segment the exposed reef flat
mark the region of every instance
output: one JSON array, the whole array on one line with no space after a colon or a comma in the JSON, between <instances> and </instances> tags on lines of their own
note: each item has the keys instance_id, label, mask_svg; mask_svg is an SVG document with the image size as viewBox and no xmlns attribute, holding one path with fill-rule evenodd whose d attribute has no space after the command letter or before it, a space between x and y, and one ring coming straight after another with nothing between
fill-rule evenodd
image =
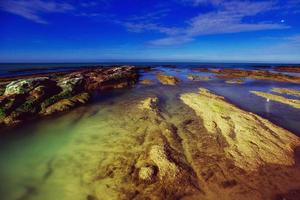
<instances>
[{"instance_id":1,"label":"exposed reef flat","mask_svg":"<svg viewBox=\"0 0 300 200\"><path fill-rule=\"evenodd\" d=\"M42 116L69 110L79 105L85 104L89 101L92 91L127 87L133 84L137 81L138 75L136 68L132 66L123 66L121 67L95 68L91 69L81 69L69 72L43 74L28 76L5 78L0 79L2 95L0 97L0 124L7 126L14 125L24 121Z\"/></svg>"},{"instance_id":2,"label":"exposed reef flat","mask_svg":"<svg viewBox=\"0 0 300 200\"><path fill-rule=\"evenodd\" d=\"M276 73L266 70L254 70L234 69L222 69L204 68L202 69L198 69L198 71L214 73L217 74L217 77L223 79L245 78L250 78L260 80L267 80L285 82L296 83L300 83L300 76L296 76L288 75L280 73Z\"/></svg>"},{"instance_id":3,"label":"exposed reef flat","mask_svg":"<svg viewBox=\"0 0 300 200\"><path fill-rule=\"evenodd\" d=\"M300 109L300 100L295 99L291 99L278 95L276 95L268 93L257 91L252 91L250 92L258 96L265 98L265 99L277 102L288 105L292 106L292 107Z\"/></svg>"},{"instance_id":4,"label":"exposed reef flat","mask_svg":"<svg viewBox=\"0 0 300 200\"><path fill-rule=\"evenodd\" d=\"M284 88L273 88L272 91L280 94L285 94L289 95L296 96L300 97L300 92L299 90Z\"/></svg>"},{"instance_id":5,"label":"exposed reef flat","mask_svg":"<svg viewBox=\"0 0 300 200\"><path fill-rule=\"evenodd\" d=\"M223 97L214 94L202 88L199 93L183 93L180 98L184 104L178 101L177 112L186 117L176 119L167 112L165 107L161 105L158 96L147 97L136 102L124 103L128 112L122 115L126 127L136 127L136 135L130 131L122 133L119 140L114 140L117 145L111 141L106 145L109 150L105 155L111 159L96 169L94 174L99 174L99 178L93 178L96 190L92 195L96 198L111 196L115 199L165 199L169 200L176 199L200 199L213 200L221 197L225 200L240 199L250 200L275 199L278 195L285 197L291 195L290 189L300 188L300 173L294 150L300 143L299 138L291 133L252 113L246 112L227 102ZM130 146L129 150L124 152L124 146ZM124 108L120 105L119 112L123 113ZM102 185L108 185L105 187L96 187Z\"/></svg>"},{"instance_id":6,"label":"exposed reef flat","mask_svg":"<svg viewBox=\"0 0 300 200\"><path fill-rule=\"evenodd\" d=\"M205 126L209 133L218 135L224 139L224 148L227 158L232 159L236 165L246 170L255 170L262 165L269 163L269 164L294 165L293 150L297 145L300 145L300 140L291 133L252 113L246 112L227 102L223 97L216 95L205 89L201 88L199 94L195 93L189 93L181 95L183 102L195 110L196 114L203 119L204 126Z\"/></svg>"}]
</instances>

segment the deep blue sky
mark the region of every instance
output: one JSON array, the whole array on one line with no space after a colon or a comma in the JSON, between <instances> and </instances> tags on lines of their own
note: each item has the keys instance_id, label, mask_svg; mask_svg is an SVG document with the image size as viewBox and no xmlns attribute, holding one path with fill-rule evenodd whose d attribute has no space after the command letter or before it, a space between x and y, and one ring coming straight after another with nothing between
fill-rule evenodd
<instances>
[{"instance_id":1,"label":"deep blue sky","mask_svg":"<svg viewBox=\"0 0 300 200\"><path fill-rule=\"evenodd\" d=\"M0 62L92 62L113 60L134 61L240 61L265 62L300 62L300 0L290 0L286 1L276 0L267 1L207 0L170 0L166 1L144 0L100 0L96 1L79 0L75 1L45 0L0 0Z\"/></svg>"}]
</instances>

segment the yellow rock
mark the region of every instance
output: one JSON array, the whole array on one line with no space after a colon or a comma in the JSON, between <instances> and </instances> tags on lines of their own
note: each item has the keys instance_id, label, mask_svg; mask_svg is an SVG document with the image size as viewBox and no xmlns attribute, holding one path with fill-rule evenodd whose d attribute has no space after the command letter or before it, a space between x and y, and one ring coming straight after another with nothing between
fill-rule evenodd
<instances>
[{"instance_id":1,"label":"yellow rock","mask_svg":"<svg viewBox=\"0 0 300 200\"><path fill-rule=\"evenodd\" d=\"M288 105L292 106L292 107L300 109L300 100L292 99L287 98L282 96L272 94L258 91L252 91L250 92L256 95L264 98L268 100L269 102L269 100L282 103Z\"/></svg>"},{"instance_id":2,"label":"yellow rock","mask_svg":"<svg viewBox=\"0 0 300 200\"><path fill-rule=\"evenodd\" d=\"M157 74L156 78L157 76L157 78L162 84L167 85L174 85L178 84L179 80L180 79L175 78L177 77L160 74Z\"/></svg>"},{"instance_id":3,"label":"yellow rock","mask_svg":"<svg viewBox=\"0 0 300 200\"><path fill-rule=\"evenodd\" d=\"M224 138L227 144L223 147L226 153L226 157L233 160L237 166L246 170L255 170L264 165L269 164L276 164L289 166L295 164L294 155L294 148L300 144L300 141L298 137L286 130L257 115L240 109L232 104L228 103L223 97L212 93L208 89L201 88L199 93L190 93L182 94L180 98L187 105L195 111L197 115L203 119L204 126L210 134L213 134Z\"/></svg>"}]
</instances>

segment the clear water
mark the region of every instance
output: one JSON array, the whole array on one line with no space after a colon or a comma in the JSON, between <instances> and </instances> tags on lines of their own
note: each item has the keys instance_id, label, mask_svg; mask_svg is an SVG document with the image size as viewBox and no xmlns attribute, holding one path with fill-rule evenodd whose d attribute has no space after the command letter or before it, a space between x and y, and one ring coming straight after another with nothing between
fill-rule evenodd
<instances>
[{"instance_id":1,"label":"clear water","mask_svg":"<svg viewBox=\"0 0 300 200\"><path fill-rule=\"evenodd\" d=\"M88 199L90 194L97 194L104 199L114 198L113 188L107 187L112 184L109 179L100 179L108 168L116 172L123 170L132 165L139 151L144 151L139 147L140 136L146 126L140 123L134 109L138 102L148 96L159 96L161 106L167 114L167 118L174 122L183 120L190 114L185 110L183 105L177 97L184 92L195 91L200 87L205 87L220 95L224 96L231 102L244 109L258 114L287 129L300 136L300 127L299 123L300 111L284 104L267 101L248 92L252 90L269 91L274 87L286 87L300 90L300 85L265 81L247 80L245 84L227 84L222 80L214 79L210 81L203 81L195 82L187 80L187 75L193 72L186 68L180 69L158 68L165 73L175 75L183 81L177 86L164 86L158 83L155 78L156 71L142 74L141 79L151 79L155 81L153 85L137 85L132 88L109 92L95 94L91 103L59 116L43 119L14 130L2 130L3 134L0 134L0 195L2 199L11 200L25 200L29 199L40 200L67 199L73 200L80 199ZM97 177L100 181L94 182ZM122 165L122 169L117 168Z\"/></svg>"}]
</instances>

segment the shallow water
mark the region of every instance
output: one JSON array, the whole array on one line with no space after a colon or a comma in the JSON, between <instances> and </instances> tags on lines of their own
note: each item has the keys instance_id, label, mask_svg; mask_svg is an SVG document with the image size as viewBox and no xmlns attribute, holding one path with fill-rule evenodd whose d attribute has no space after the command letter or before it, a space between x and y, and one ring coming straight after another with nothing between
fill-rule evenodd
<instances>
[{"instance_id":1,"label":"shallow water","mask_svg":"<svg viewBox=\"0 0 300 200\"><path fill-rule=\"evenodd\" d=\"M112 180L102 177L113 176L118 176L118 170L130 170L140 151L144 150L140 148L141 136L147 127L141 122L133 109L138 102L148 96L157 96L160 100L160 107L167 113L165 117L174 123L185 120L191 113L187 113L177 96L188 91L197 91L199 87L205 87L224 97L241 108L258 114L287 129L300 136L300 128L299 123L300 111L282 103L269 102L248 92L252 90L269 91L274 87L282 87L300 89L299 85L266 81L247 80L245 84L226 84L223 80L213 79L209 81L192 82L187 79L187 74L193 73L187 69L177 69L159 68L165 73L175 75L183 81L177 86L163 86L154 79L156 71L143 74L142 79L151 79L155 81L154 85L137 85L132 88L105 93L95 94L92 102L88 105L83 106L57 117L53 117L41 120L16 130L11 130L0 137L0 196L4 199L11 200L15 199L20 200L33 199L37 200L70 199L93 199L92 193L105 199L114 198L114 188L110 187ZM120 176L120 182L129 178ZM105 174L108 170L113 174ZM95 179L100 180L94 184ZM122 165L122 169L117 168ZM115 165L111 164L119 162Z\"/></svg>"}]
</instances>

